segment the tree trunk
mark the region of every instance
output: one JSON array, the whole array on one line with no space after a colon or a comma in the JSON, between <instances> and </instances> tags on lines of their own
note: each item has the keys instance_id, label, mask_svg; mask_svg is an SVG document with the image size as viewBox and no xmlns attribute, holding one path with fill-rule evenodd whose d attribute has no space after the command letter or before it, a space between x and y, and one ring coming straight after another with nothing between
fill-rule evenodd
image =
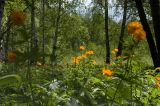
<instances>
[{"instance_id":1,"label":"tree trunk","mask_svg":"<svg viewBox=\"0 0 160 106\"><path fill-rule=\"evenodd\" d=\"M0 1L0 45L1 47L1 42L3 38L2 31L2 21L4 8L4 0L2 1Z\"/></svg>"},{"instance_id":2,"label":"tree trunk","mask_svg":"<svg viewBox=\"0 0 160 106\"><path fill-rule=\"evenodd\" d=\"M32 0L31 5L31 61L30 59L31 63L31 64L35 62L35 59L36 55L35 55L37 51L37 38L36 33L35 20L35 0Z\"/></svg>"},{"instance_id":3,"label":"tree trunk","mask_svg":"<svg viewBox=\"0 0 160 106\"><path fill-rule=\"evenodd\" d=\"M0 35L2 32L2 21L3 15L4 5L4 1L0 1Z\"/></svg>"},{"instance_id":4,"label":"tree trunk","mask_svg":"<svg viewBox=\"0 0 160 106\"><path fill-rule=\"evenodd\" d=\"M108 26L108 0L105 0L105 29L106 43L106 63L109 64L110 62L110 46L109 39Z\"/></svg>"},{"instance_id":5,"label":"tree trunk","mask_svg":"<svg viewBox=\"0 0 160 106\"><path fill-rule=\"evenodd\" d=\"M155 35L157 48L159 57L160 55L160 11L159 0L150 0L151 11L153 23Z\"/></svg>"},{"instance_id":6,"label":"tree trunk","mask_svg":"<svg viewBox=\"0 0 160 106\"><path fill-rule=\"evenodd\" d=\"M45 0L42 0L42 55L43 55L42 59L42 63L45 64L45 55L44 57L45 51Z\"/></svg>"},{"instance_id":7,"label":"tree trunk","mask_svg":"<svg viewBox=\"0 0 160 106\"><path fill-rule=\"evenodd\" d=\"M119 37L118 51L116 55L117 56L121 56L122 54L123 45L124 39L124 34L125 28L127 17L127 0L124 1L124 5L123 18L121 28L120 39Z\"/></svg>"},{"instance_id":8,"label":"tree trunk","mask_svg":"<svg viewBox=\"0 0 160 106\"><path fill-rule=\"evenodd\" d=\"M56 52L57 46L57 42L59 31L60 22L61 14L62 0L59 0L58 7L57 15L55 25L55 33L53 35L53 46L52 53L51 60L53 64L56 64L57 59Z\"/></svg>"},{"instance_id":9,"label":"tree trunk","mask_svg":"<svg viewBox=\"0 0 160 106\"><path fill-rule=\"evenodd\" d=\"M143 7L142 2L141 0L135 0L137 9L138 9L138 13L140 18L140 20L143 26L144 31L145 29L147 40L149 47L152 59L155 67L159 67L160 65L160 57L158 55L157 49L155 45L155 44L151 31L148 23L146 17Z\"/></svg>"}]
</instances>

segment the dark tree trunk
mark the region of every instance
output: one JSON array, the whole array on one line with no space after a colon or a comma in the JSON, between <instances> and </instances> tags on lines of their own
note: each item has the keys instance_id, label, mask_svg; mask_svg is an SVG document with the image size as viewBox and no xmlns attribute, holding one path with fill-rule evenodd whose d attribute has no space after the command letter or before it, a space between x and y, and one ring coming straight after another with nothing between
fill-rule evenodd
<instances>
[{"instance_id":1,"label":"dark tree trunk","mask_svg":"<svg viewBox=\"0 0 160 106\"><path fill-rule=\"evenodd\" d=\"M159 2L160 4L159 0L150 0L151 11L152 17L154 28L155 35L157 48L159 57L160 55L160 9Z\"/></svg>"},{"instance_id":2,"label":"dark tree trunk","mask_svg":"<svg viewBox=\"0 0 160 106\"><path fill-rule=\"evenodd\" d=\"M127 17L127 0L124 1L124 5L123 18L121 28L120 36L119 41L118 47L118 51L116 55L117 56L121 56L122 54L123 46L124 38L124 34L125 28Z\"/></svg>"},{"instance_id":3,"label":"dark tree trunk","mask_svg":"<svg viewBox=\"0 0 160 106\"><path fill-rule=\"evenodd\" d=\"M135 0L137 9L138 9L138 13L140 18L140 20L143 26L144 31L145 29L147 40L149 47L153 62L155 67L159 67L160 65L160 57L158 55L157 49L155 45L155 44L151 31L148 23L146 17L142 3L142 1L140 0Z\"/></svg>"},{"instance_id":4,"label":"dark tree trunk","mask_svg":"<svg viewBox=\"0 0 160 106\"><path fill-rule=\"evenodd\" d=\"M2 32L2 20L4 7L4 1L0 1L0 35Z\"/></svg>"},{"instance_id":5,"label":"dark tree trunk","mask_svg":"<svg viewBox=\"0 0 160 106\"><path fill-rule=\"evenodd\" d=\"M53 64L56 64L57 59L56 52L57 46L57 42L59 31L60 22L61 14L62 0L57 1L60 2L58 4L58 8L56 20L55 25L55 33L53 35L53 46L51 59Z\"/></svg>"},{"instance_id":6,"label":"dark tree trunk","mask_svg":"<svg viewBox=\"0 0 160 106\"><path fill-rule=\"evenodd\" d=\"M43 55L42 59L42 63L45 64L45 55L44 57L45 51L45 0L42 0L42 55Z\"/></svg>"},{"instance_id":7,"label":"dark tree trunk","mask_svg":"<svg viewBox=\"0 0 160 106\"><path fill-rule=\"evenodd\" d=\"M4 0L1 0L0 3L0 44L1 46L1 42L3 38L2 31L2 20L3 16L4 4Z\"/></svg>"},{"instance_id":8,"label":"dark tree trunk","mask_svg":"<svg viewBox=\"0 0 160 106\"><path fill-rule=\"evenodd\" d=\"M37 43L36 29L35 24L35 2L36 1L32 0L31 5L31 61L30 59L31 63L31 64L35 62L35 60L37 49L38 47L36 46L38 46Z\"/></svg>"},{"instance_id":9,"label":"dark tree trunk","mask_svg":"<svg viewBox=\"0 0 160 106\"><path fill-rule=\"evenodd\" d=\"M110 62L110 44L109 39L108 26L108 0L105 0L105 29L106 43L106 63L109 64Z\"/></svg>"}]
</instances>

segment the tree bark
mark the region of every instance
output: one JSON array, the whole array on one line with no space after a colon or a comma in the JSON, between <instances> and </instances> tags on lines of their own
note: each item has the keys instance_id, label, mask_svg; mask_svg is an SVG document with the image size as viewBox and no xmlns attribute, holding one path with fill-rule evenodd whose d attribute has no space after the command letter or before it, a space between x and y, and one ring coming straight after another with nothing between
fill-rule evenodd
<instances>
[{"instance_id":1,"label":"tree bark","mask_svg":"<svg viewBox=\"0 0 160 106\"><path fill-rule=\"evenodd\" d=\"M57 59L56 52L57 46L57 42L59 31L60 21L61 15L62 1L63 0L59 0L58 4L58 8L56 20L55 25L55 33L53 35L53 46L52 53L51 60L53 64L56 64Z\"/></svg>"},{"instance_id":2,"label":"tree bark","mask_svg":"<svg viewBox=\"0 0 160 106\"><path fill-rule=\"evenodd\" d=\"M157 48L158 52L159 57L160 55L160 9L159 2L160 4L159 0L150 0L151 11L153 23L155 35Z\"/></svg>"},{"instance_id":3,"label":"tree bark","mask_svg":"<svg viewBox=\"0 0 160 106\"><path fill-rule=\"evenodd\" d=\"M35 62L35 56L36 58L35 54L37 51L37 47L38 49L37 45L38 47L37 42L36 30L35 21L35 0L32 0L31 5L31 61L30 59L31 63L31 64Z\"/></svg>"},{"instance_id":4,"label":"tree bark","mask_svg":"<svg viewBox=\"0 0 160 106\"><path fill-rule=\"evenodd\" d=\"M122 55L123 46L124 40L124 36L125 32L124 34L125 28L127 17L127 0L124 1L124 5L123 18L121 28L120 36L119 41L118 47L118 51L116 55L117 57Z\"/></svg>"},{"instance_id":5,"label":"tree bark","mask_svg":"<svg viewBox=\"0 0 160 106\"><path fill-rule=\"evenodd\" d=\"M135 0L137 9L138 9L138 13L140 18L140 20L143 26L144 31L145 29L146 35L146 36L149 47L152 59L155 67L159 67L160 65L160 56L158 54L157 50L153 37L148 23L146 17L142 3L142 1L140 0Z\"/></svg>"},{"instance_id":6,"label":"tree bark","mask_svg":"<svg viewBox=\"0 0 160 106\"><path fill-rule=\"evenodd\" d=\"M42 56L43 54L42 60L42 64L45 64L45 55L44 57L45 51L45 0L42 0Z\"/></svg>"},{"instance_id":7,"label":"tree bark","mask_svg":"<svg viewBox=\"0 0 160 106\"><path fill-rule=\"evenodd\" d=\"M2 31L2 21L3 15L4 5L4 1L0 1L0 35Z\"/></svg>"},{"instance_id":8,"label":"tree bark","mask_svg":"<svg viewBox=\"0 0 160 106\"><path fill-rule=\"evenodd\" d=\"M110 44L109 39L108 26L108 0L105 0L105 30L106 44L106 63L109 64L110 62Z\"/></svg>"},{"instance_id":9,"label":"tree bark","mask_svg":"<svg viewBox=\"0 0 160 106\"><path fill-rule=\"evenodd\" d=\"M1 40L3 39L2 30L2 21L4 8L4 0L2 1L0 1L0 46L1 44Z\"/></svg>"}]
</instances>

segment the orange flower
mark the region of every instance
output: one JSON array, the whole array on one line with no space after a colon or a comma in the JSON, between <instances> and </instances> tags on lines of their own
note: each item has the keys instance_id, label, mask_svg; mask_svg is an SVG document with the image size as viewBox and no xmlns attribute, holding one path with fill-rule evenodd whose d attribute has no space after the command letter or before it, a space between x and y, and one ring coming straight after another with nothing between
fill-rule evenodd
<instances>
[{"instance_id":1,"label":"orange flower","mask_svg":"<svg viewBox=\"0 0 160 106\"><path fill-rule=\"evenodd\" d=\"M95 60L91 60L92 64L96 65L97 64Z\"/></svg>"},{"instance_id":2,"label":"orange flower","mask_svg":"<svg viewBox=\"0 0 160 106\"><path fill-rule=\"evenodd\" d=\"M84 55L72 57L72 62L75 64L79 64L81 60L87 58L87 55L83 54Z\"/></svg>"},{"instance_id":3,"label":"orange flower","mask_svg":"<svg viewBox=\"0 0 160 106\"><path fill-rule=\"evenodd\" d=\"M87 58L87 55L83 54L82 56L81 54L82 59Z\"/></svg>"},{"instance_id":4,"label":"orange flower","mask_svg":"<svg viewBox=\"0 0 160 106\"><path fill-rule=\"evenodd\" d=\"M80 50L85 50L85 46L83 45L81 45L80 48Z\"/></svg>"},{"instance_id":5,"label":"orange flower","mask_svg":"<svg viewBox=\"0 0 160 106\"><path fill-rule=\"evenodd\" d=\"M142 40L146 38L146 33L143 29L143 27L140 22L130 22L128 25L128 32L134 35L134 37L138 40Z\"/></svg>"},{"instance_id":6,"label":"orange flower","mask_svg":"<svg viewBox=\"0 0 160 106\"><path fill-rule=\"evenodd\" d=\"M156 85L159 89L160 87L160 83L156 83Z\"/></svg>"},{"instance_id":7,"label":"orange flower","mask_svg":"<svg viewBox=\"0 0 160 106\"><path fill-rule=\"evenodd\" d=\"M16 61L17 56L15 52L13 51L9 51L7 55L7 57L8 61L13 62L15 59Z\"/></svg>"},{"instance_id":8,"label":"orange flower","mask_svg":"<svg viewBox=\"0 0 160 106\"><path fill-rule=\"evenodd\" d=\"M87 58L87 56L85 55L80 55L82 56L77 56L77 59L81 60L82 59Z\"/></svg>"},{"instance_id":9,"label":"orange flower","mask_svg":"<svg viewBox=\"0 0 160 106\"><path fill-rule=\"evenodd\" d=\"M11 12L10 17L11 23L14 25L19 25L17 26L24 25L26 17L25 13L23 11L15 10Z\"/></svg>"},{"instance_id":10,"label":"orange flower","mask_svg":"<svg viewBox=\"0 0 160 106\"><path fill-rule=\"evenodd\" d=\"M104 68L103 67L102 72L103 74L107 76L112 76L112 71L108 69Z\"/></svg>"},{"instance_id":11,"label":"orange flower","mask_svg":"<svg viewBox=\"0 0 160 106\"><path fill-rule=\"evenodd\" d=\"M118 49L116 48L110 52L113 54L116 54L118 51Z\"/></svg>"},{"instance_id":12,"label":"orange flower","mask_svg":"<svg viewBox=\"0 0 160 106\"><path fill-rule=\"evenodd\" d=\"M116 53L113 49L111 52L112 54L116 54Z\"/></svg>"},{"instance_id":13,"label":"orange flower","mask_svg":"<svg viewBox=\"0 0 160 106\"><path fill-rule=\"evenodd\" d=\"M135 38L138 40L142 40L146 38L146 34L144 30L140 29L137 29L134 33Z\"/></svg>"},{"instance_id":14,"label":"orange flower","mask_svg":"<svg viewBox=\"0 0 160 106\"><path fill-rule=\"evenodd\" d=\"M157 79L155 80L160 81L160 76L155 78Z\"/></svg>"},{"instance_id":15,"label":"orange flower","mask_svg":"<svg viewBox=\"0 0 160 106\"><path fill-rule=\"evenodd\" d=\"M80 59L79 59L76 57L72 57L73 60L71 61L75 64L79 64L80 63Z\"/></svg>"},{"instance_id":16,"label":"orange flower","mask_svg":"<svg viewBox=\"0 0 160 106\"><path fill-rule=\"evenodd\" d=\"M89 51L88 52L87 50L86 55L90 55L95 53L91 50Z\"/></svg>"},{"instance_id":17,"label":"orange flower","mask_svg":"<svg viewBox=\"0 0 160 106\"><path fill-rule=\"evenodd\" d=\"M132 34L138 29L143 29L143 27L140 22L134 21L136 22L130 22L128 25L128 32Z\"/></svg>"},{"instance_id":18,"label":"orange flower","mask_svg":"<svg viewBox=\"0 0 160 106\"><path fill-rule=\"evenodd\" d=\"M113 50L116 52L120 51L116 48Z\"/></svg>"}]
</instances>

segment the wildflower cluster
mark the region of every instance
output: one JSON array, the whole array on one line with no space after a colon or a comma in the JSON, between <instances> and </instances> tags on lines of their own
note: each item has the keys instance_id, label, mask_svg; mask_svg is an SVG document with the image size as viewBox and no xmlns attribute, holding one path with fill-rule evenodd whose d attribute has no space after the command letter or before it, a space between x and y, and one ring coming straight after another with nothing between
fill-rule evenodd
<instances>
[{"instance_id":1,"label":"wildflower cluster","mask_svg":"<svg viewBox=\"0 0 160 106\"><path fill-rule=\"evenodd\" d=\"M116 48L110 52L113 54L116 54L119 50Z\"/></svg>"},{"instance_id":2,"label":"wildflower cluster","mask_svg":"<svg viewBox=\"0 0 160 106\"><path fill-rule=\"evenodd\" d=\"M143 29L143 27L140 22L130 22L128 25L128 32L134 35L134 37L138 40L142 40L146 38L146 33Z\"/></svg>"},{"instance_id":3,"label":"wildflower cluster","mask_svg":"<svg viewBox=\"0 0 160 106\"><path fill-rule=\"evenodd\" d=\"M87 55L83 54L83 55L72 57L73 59L73 63L75 64L79 64L81 60L87 58Z\"/></svg>"},{"instance_id":4,"label":"wildflower cluster","mask_svg":"<svg viewBox=\"0 0 160 106\"><path fill-rule=\"evenodd\" d=\"M77 64L79 64L81 60L85 59L86 58L90 55L94 54L95 53L91 50L87 51L83 54L78 56L76 56L72 57L72 63ZM86 47L83 45L82 45L78 48L81 50L85 50ZM95 64L96 64L96 61L92 60L92 63Z\"/></svg>"},{"instance_id":5,"label":"wildflower cluster","mask_svg":"<svg viewBox=\"0 0 160 106\"><path fill-rule=\"evenodd\" d=\"M87 55L91 55L95 53L91 50L87 51L85 54Z\"/></svg>"}]
</instances>

